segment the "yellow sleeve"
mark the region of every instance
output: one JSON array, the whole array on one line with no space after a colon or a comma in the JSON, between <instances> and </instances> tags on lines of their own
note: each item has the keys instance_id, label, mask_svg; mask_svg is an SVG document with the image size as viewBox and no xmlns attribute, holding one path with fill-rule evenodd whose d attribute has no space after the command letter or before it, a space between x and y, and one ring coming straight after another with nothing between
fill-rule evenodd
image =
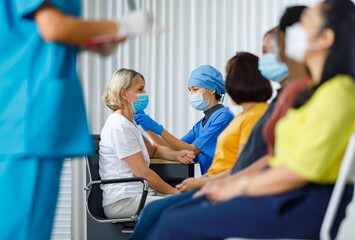
<instances>
[{"instance_id":1,"label":"yellow sleeve","mask_svg":"<svg viewBox=\"0 0 355 240\"><path fill-rule=\"evenodd\" d=\"M243 145L246 144L247 141L253 128L258 121L265 112L268 106L266 103L258 103L252 111L246 113L243 120L240 132L240 138L239 145Z\"/></svg>"},{"instance_id":2,"label":"yellow sleeve","mask_svg":"<svg viewBox=\"0 0 355 240\"><path fill-rule=\"evenodd\" d=\"M240 136L240 131L242 115L237 115L228 126L219 136L217 140L216 148L214 157L211 165L207 173L210 176L214 175L223 171L233 166L236 160L238 155L239 146L238 144Z\"/></svg>"},{"instance_id":3,"label":"yellow sleeve","mask_svg":"<svg viewBox=\"0 0 355 240\"><path fill-rule=\"evenodd\" d=\"M275 151L275 156L270 163L270 167L277 167L283 165L287 166L291 170L308 180L313 182L324 183L331 183L335 182L343 155L349 138L351 133L355 131L355 88L353 80L339 78L335 78L322 85L305 105L299 109L290 109L285 118L279 121L276 126Z\"/></svg>"},{"instance_id":4,"label":"yellow sleeve","mask_svg":"<svg viewBox=\"0 0 355 240\"><path fill-rule=\"evenodd\" d=\"M210 176L221 172L227 169L232 168L237 160L239 152L239 146L244 145L247 141L252 130L255 124L260 118L266 110L268 105L265 103L259 103L247 112L239 114L218 137L215 154L213 161L207 173Z\"/></svg>"}]
</instances>

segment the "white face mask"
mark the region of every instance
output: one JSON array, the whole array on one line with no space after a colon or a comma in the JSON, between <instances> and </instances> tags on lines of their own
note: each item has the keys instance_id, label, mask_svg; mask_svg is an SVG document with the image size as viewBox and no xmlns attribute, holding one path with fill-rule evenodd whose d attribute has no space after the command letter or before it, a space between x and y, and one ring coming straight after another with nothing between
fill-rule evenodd
<instances>
[{"instance_id":1,"label":"white face mask","mask_svg":"<svg viewBox=\"0 0 355 240\"><path fill-rule=\"evenodd\" d=\"M318 48L317 44L312 44L308 42L309 35L307 31L304 29L300 23L296 23L291 26L286 28L285 47L285 52L286 56L300 63L303 63L305 59L306 53L308 49L317 50Z\"/></svg>"}]
</instances>

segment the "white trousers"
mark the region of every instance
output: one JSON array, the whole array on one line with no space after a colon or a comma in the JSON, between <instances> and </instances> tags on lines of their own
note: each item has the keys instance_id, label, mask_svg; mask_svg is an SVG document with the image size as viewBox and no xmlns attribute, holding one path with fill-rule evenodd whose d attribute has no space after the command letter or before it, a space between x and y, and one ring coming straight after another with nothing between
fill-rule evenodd
<instances>
[{"instance_id":1,"label":"white trousers","mask_svg":"<svg viewBox=\"0 0 355 240\"><path fill-rule=\"evenodd\" d=\"M136 212L140 203L141 195L137 195L139 196L128 198L126 198L110 204L106 206L104 206L104 212L107 218L121 218L133 216ZM164 198L167 196L157 192L154 196L147 196L145 204L145 206L151 202L157 200Z\"/></svg>"}]
</instances>

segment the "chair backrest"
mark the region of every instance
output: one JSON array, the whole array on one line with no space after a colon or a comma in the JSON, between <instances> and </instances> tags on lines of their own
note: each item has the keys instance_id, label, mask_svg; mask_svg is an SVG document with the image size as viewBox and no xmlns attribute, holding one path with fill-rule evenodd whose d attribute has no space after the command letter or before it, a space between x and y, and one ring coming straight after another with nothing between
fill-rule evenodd
<instances>
[{"instance_id":1,"label":"chair backrest","mask_svg":"<svg viewBox=\"0 0 355 240\"><path fill-rule=\"evenodd\" d=\"M348 145L343 158L339 171L338 177L331 197L328 206L321 228L320 235L321 240L331 240L331 229L344 191L345 186L348 180L353 180L355 185L355 133L353 133L349 140Z\"/></svg>"},{"instance_id":2,"label":"chair backrest","mask_svg":"<svg viewBox=\"0 0 355 240\"><path fill-rule=\"evenodd\" d=\"M89 212L93 217L98 219L101 220L108 219L105 215L102 205L103 196L102 198L102 191L99 184L96 184L91 186L91 190L88 196L87 201L87 205ZM87 159L86 163L89 176L89 180L90 182L94 181L98 181L101 180L99 173L99 149L100 135L92 135L95 146L95 154L92 156L88 156Z\"/></svg>"},{"instance_id":3,"label":"chair backrest","mask_svg":"<svg viewBox=\"0 0 355 240\"><path fill-rule=\"evenodd\" d=\"M100 135L96 134L94 135L92 135L94 143L95 149L94 155L87 158L87 165L89 173L90 181L94 181L101 180L99 173L99 149Z\"/></svg>"}]
</instances>

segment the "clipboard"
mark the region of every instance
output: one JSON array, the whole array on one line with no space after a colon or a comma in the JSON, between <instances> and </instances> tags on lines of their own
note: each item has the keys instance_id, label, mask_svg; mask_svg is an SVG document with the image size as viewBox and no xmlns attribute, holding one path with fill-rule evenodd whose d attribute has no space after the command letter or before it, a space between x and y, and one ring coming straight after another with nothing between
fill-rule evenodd
<instances>
[{"instance_id":1,"label":"clipboard","mask_svg":"<svg viewBox=\"0 0 355 240\"><path fill-rule=\"evenodd\" d=\"M165 28L160 28L132 34L120 35L115 34L105 35L100 36L90 39L79 46L81 47L81 48L96 52L102 55L106 56L112 53L116 48L119 43L124 41L138 37L150 36L153 35L164 34L169 32L169 28L167 27L163 27Z\"/></svg>"}]
</instances>

